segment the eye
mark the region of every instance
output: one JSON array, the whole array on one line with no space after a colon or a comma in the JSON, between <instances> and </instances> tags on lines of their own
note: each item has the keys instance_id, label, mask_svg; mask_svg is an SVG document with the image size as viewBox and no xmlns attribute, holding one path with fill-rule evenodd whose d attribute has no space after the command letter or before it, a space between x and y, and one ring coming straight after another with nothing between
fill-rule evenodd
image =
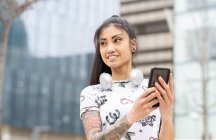
<instances>
[{"instance_id":1,"label":"eye","mask_svg":"<svg viewBox=\"0 0 216 140\"><path fill-rule=\"evenodd\" d=\"M106 42L101 41L100 44L100 46L105 46L106 44Z\"/></svg>"},{"instance_id":2,"label":"eye","mask_svg":"<svg viewBox=\"0 0 216 140\"><path fill-rule=\"evenodd\" d=\"M114 41L116 43L121 42L122 38L115 38Z\"/></svg>"}]
</instances>

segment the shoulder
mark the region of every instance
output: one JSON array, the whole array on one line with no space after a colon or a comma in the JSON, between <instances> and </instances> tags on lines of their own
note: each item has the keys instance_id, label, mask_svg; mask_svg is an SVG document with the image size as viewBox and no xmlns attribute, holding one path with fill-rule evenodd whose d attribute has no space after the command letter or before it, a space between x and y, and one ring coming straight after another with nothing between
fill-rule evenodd
<instances>
[{"instance_id":1,"label":"shoulder","mask_svg":"<svg viewBox=\"0 0 216 140\"><path fill-rule=\"evenodd\" d=\"M100 85L98 84L96 85L90 85L86 87L83 89L82 88L81 95L88 94L94 94L101 90Z\"/></svg>"}]
</instances>

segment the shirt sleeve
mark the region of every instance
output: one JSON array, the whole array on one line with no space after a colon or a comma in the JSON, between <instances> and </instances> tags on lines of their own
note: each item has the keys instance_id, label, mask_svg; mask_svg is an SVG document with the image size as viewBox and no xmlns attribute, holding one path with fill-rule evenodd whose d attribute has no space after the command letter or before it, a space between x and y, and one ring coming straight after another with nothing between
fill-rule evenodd
<instances>
[{"instance_id":1,"label":"shirt sleeve","mask_svg":"<svg viewBox=\"0 0 216 140\"><path fill-rule=\"evenodd\" d=\"M90 86L86 88L81 91L80 98L80 117L82 120L81 115L84 113L90 111L99 111L99 107L97 103L96 104L97 91L96 91L91 87L93 86Z\"/></svg>"}]
</instances>

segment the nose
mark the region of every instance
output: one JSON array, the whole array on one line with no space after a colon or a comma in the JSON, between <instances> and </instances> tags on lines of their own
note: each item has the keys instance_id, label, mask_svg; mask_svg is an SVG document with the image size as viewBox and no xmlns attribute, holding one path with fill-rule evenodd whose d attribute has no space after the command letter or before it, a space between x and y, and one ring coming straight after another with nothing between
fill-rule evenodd
<instances>
[{"instance_id":1,"label":"nose","mask_svg":"<svg viewBox=\"0 0 216 140\"><path fill-rule=\"evenodd\" d=\"M111 45L108 45L107 50L108 55L109 54L114 52L115 51L115 47L114 49L113 45L109 44Z\"/></svg>"}]
</instances>

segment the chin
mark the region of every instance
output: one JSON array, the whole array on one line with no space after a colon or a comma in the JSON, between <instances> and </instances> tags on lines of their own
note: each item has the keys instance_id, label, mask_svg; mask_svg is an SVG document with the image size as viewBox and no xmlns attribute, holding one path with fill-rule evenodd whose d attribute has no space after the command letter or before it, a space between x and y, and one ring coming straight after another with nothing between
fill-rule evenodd
<instances>
[{"instance_id":1,"label":"chin","mask_svg":"<svg viewBox=\"0 0 216 140\"><path fill-rule=\"evenodd\" d=\"M120 65L115 63L114 63L107 65L111 68L116 68L120 67Z\"/></svg>"},{"instance_id":2,"label":"chin","mask_svg":"<svg viewBox=\"0 0 216 140\"><path fill-rule=\"evenodd\" d=\"M112 67L116 65L115 63L111 62L107 62L105 63L108 67Z\"/></svg>"}]
</instances>

